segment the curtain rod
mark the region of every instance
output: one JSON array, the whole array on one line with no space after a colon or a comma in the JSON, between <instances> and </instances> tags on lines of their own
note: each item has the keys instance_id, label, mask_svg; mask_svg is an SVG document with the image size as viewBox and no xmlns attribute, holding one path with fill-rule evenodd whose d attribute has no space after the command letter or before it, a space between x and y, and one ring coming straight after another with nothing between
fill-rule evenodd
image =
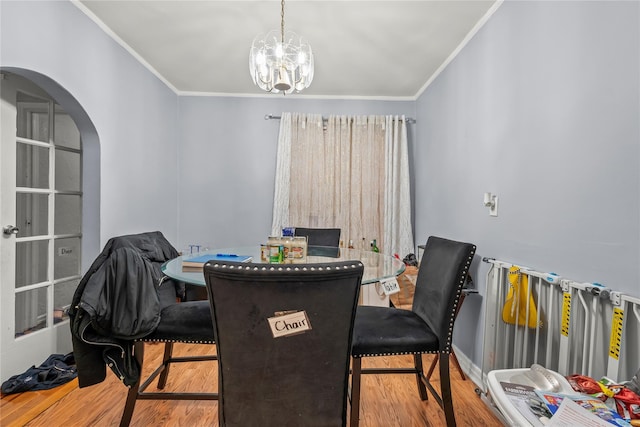
<instances>
[{"instance_id":1,"label":"curtain rod","mask_svg":"<svg viewBox=\"0 0 640 427\"><path fill-rule=\"evenodd\" d=\"M264 117L265 120L280 120L282 116L271 114L266 114ZM416 123L416 119L410 117L406 117L405 119L407 123ZM325 117L324 117L321 119L325 122L329 119Z\"/></svg>"}]
</instances>

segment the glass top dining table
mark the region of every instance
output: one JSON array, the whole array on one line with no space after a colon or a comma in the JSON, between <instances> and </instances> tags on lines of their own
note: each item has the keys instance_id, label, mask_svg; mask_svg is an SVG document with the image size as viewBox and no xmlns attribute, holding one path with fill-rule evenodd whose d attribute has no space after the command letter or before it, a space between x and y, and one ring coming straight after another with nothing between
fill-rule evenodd
<instances>
[{"instance_id":1,"label":"glass top dining table","mask_svg":"<svg viewBox=\"0 0 640 427\"><path fill-rule=\"evenodd\" d=\"M330 248L309 246L305 263L308 264L358 260L364 264L364 270L362 284L371 284L389 278L398 276L404 271L405 265L400 259L387 255L370 251L346 248ZM168 261L162 265L162 272L171 278L195 285L206 286L203 271L183 271L182 264L183 260L206 254L228 254L245 255L253 257L250 263L269 264L269 262L261 260L261 246L250 246L249 247L221 248L195 254L183 255ZM291 265L290 263L270 265Z\"/></svg>"}]
</instances>

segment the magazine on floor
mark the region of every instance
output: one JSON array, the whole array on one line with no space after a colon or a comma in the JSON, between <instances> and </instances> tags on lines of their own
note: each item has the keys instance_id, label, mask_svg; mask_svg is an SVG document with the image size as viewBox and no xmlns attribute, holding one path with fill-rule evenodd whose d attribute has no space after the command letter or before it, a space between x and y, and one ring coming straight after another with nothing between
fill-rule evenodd
<instances>
[{"instance_id":1,"label":"magazine on floor","mask_svg":"<svg viewBox=\"0 0 640 427\"><path fill-rule=\"evenodd\" d=\"M559 410L564 400L570 400L585 410L584 412L594 415L600 420L606 422L595 424L593 421L588 424L581 424L591 426L605 426L609 425L624 426L631 426L631 424L621 417L616 411L609 408L604 402L597 398L587 395L581 394L571 395L535 390L535 392L547 406L550 411L554 415L551 419L552 422L556 421L556 425L564 425L559 423L555 415ZM576 412L580 413L582 411L576 411L572 404L564 404L570 407L562 411ZM567 416L562 413L558 415Z\"/></svg>"},{"instance_id":2,"label":"magazine on floor","mask_svg":"<svg viewBox=\"0 0 640 427\"><path fill-rule=\"evenodd\" d=\"M530 386L521 384L506 382L500 382L505 394L513 406L519 411L521 415L535 427L543 427L545 424L540 420L550 418L552 414L543 401L536 393L535 389Z\"/></svg>"}]
</instances>

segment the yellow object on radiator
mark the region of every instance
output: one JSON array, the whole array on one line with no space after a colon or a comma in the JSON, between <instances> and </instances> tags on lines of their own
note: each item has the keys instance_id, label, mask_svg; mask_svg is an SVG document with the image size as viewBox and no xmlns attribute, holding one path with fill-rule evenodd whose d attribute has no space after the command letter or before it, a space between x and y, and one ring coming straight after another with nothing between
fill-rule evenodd
<instances>
[{"instance_id":1,"label":"yellow object on radiator","mask_svg":"<svg viewBox=\"0 0 640 427\"><path fill-rule=\"evenodd\" d=\"M508 277L510 286L502 313L502 318L505 323L515 325L526 326L530 328L536 328L538 323L537 320L537 310L532 292L529 288L527 275L522 273L519 266L510 266Z\"/></svg>"}]
</instances>

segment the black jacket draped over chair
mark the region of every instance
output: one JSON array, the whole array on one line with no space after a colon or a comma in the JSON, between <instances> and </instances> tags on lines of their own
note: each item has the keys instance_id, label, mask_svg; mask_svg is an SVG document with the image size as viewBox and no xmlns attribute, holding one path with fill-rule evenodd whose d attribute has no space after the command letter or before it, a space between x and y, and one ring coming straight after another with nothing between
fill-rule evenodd
<instances>
[{"instance_id":1,"label":"black jacket draped over chair","mask_svg":"<svg viewBox=\"0 0 640 427\"><path fill-rule=\"evenodd\" d=\"M102 251L82 278L75 292L69 313L74 354L78 371L79 387L86 387L105 380L107 365L128 386L134 384L140 376L139 368L132 354L133 340L152 334L161 322L161 310L184 295L184 284L175 282L162 274L161 264L180 255L159 231L116 237L109 240Z\"/></svg>"}]
</instances>

